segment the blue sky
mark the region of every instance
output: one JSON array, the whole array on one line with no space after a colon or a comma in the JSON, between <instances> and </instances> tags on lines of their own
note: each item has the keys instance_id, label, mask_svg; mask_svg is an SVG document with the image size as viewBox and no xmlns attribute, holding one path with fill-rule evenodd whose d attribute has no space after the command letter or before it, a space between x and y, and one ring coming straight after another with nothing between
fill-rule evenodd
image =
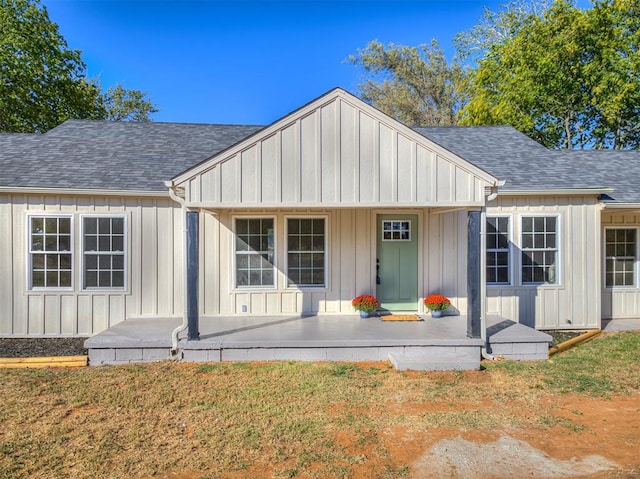
<instances>
[{"instance_id":1,"label":"blue sky","mask_svg":"<svg viewBox=\"0 0 640 479\"><path fill-rule=\"evenodd\" d=\"M437 39L448 54L453 55L452 40L455 34L476 25L484 5L496 11L504 1L445 0L351 1L206 1L42 0L53 22L58 24L70 47L81 50L91 77L97 77L104 88L120 82L127 88L145 90L161 111L152 118L157 121L210 123L268 124L337 86L355 93L363 74L359 68L344 62L349 55L364 47L371 39L414 46Z\"/></svg>"}]
</instances>

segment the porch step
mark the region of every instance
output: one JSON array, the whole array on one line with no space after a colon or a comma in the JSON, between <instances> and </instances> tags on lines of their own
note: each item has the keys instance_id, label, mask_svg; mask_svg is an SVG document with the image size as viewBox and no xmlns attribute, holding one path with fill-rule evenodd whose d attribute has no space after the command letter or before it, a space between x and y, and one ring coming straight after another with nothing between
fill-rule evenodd
<instances>
[{"instance_id":1,"label":"porch step","mask_svg":"<svg viewBox=\"0 0 640 479\"><path fill-rule=\"evenodd\" d=\"M389 359L395 368L400 371L409 370L435 371L458 370L476 370L480 369L480 349L476 357L468 352L447 350L439 351L437 349L424 352L410 354L404 353L389 353Z\"/></svg>"}]
</instances>

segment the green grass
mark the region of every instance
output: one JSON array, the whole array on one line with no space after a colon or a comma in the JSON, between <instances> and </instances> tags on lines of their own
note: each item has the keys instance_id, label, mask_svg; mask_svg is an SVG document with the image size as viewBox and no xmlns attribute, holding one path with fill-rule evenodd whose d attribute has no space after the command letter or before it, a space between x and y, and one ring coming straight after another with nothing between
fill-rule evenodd
<instances>
[{"instance_id":1,"label":"green grass","mask_svg":"<svg viewBox=\"0 0 640 479\"><path fill-rule=\"evenodd\" d=\"M490 362L482 372L399 373L382 362L378 368L344 363L265 363L179 364L168 362L129 366L73 369L0 370L0 477L28 478L154 477L170 471L202 471L202 478L233 472L261 478L267 472L275 477L331 477L406 478L412 473L405 459L395 459L388 437L396 429L418 437L436 429L495 431L511 429L546 430L557 426L579 434L583 429L575 412L568 418L537 408L542 396L569 394L592 397L640 393L640 332L604 335L543 362ZM536 412L533 416L521 414L510 406L516 402Z\"/></svg>"}]
</instances>

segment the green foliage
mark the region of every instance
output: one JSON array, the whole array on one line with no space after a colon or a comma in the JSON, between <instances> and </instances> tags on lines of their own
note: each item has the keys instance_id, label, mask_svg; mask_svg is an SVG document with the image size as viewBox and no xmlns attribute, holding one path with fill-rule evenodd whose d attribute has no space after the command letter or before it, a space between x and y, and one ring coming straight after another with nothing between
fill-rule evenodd
<instances>
[{"instance_id":1,"label":"green foliage","mask_svg":"<svg viewBox=\"0 0 640 479\"><path fill-rule=\"evenodd\" d=\"M466 76L465 70L456 62L448 63L441 48L435 40L430 44L413 47L390 44L384 45L374 40L356 54L349 57L348 62L360 66L372 77L359 85L361 96L367 102L389 115L410 126L445 126L455 124L459 110L467 101L465 86Z\"/></svg>"},{"instance_id":2,"label":"green foliage","mask_svg":"<svg viewBox=\"0 0 640 479\"><path fill-rule=\"evenodd\" d=\"M45 132L70 118L83 119L102 119L147 121L150 114L156 111L144 94L135 90L125 90L119 85L102 94L98 83L86 77L86 68L79 50L70 49L55 23L50 21L46 8L40 5L38 0L0 0L0 132Z\"/></svg>"},{"instance_id":3,"label":"green foliage","mask_svg":"<svg viewBox=\"0 0 640 479\"><path fill-rule=\"evenodd\" d=\"M85 65L82 61L78 50L69 49L56 24L51 22L44 7L40 8L37 2L30 0L0 0L0 132L31 132L46 131L72 116L79 118L99 118L102 113L98 86L85 78Z\"/></svg>"},{"instance_id":4,"label":"green foliage","mask_svg":"<svg viewBox=\"0 0 640 479\"><path fill-rule=\"evenodd\" d=\"M605 0L597 2L592 9L581 10L566 0L556 0L550 8L540 15L532 14L522 19L514 33L490 44L472 76L471 99L462 112L461 123L470 125L509 124L549 147L564 148L637 148L640 144L640 130L637 125L637 118L640 113L640 78L636 75L640 65L640 2L636 0Z\"/></svg>"},{"instance_id":5,"label":"green foliage","mask_svg":"<svg viewBox=\"0 0 640 479\"><path fill-rule=\"evenodd\" d=\"M149 115L158 111L152 103L150 99L146 98L146 93L136 90L128 90L123 88L120 83L115 86L108 89L103 96L103 103L105 107L107 120L116 121L135 121L139 122L150 121Z\"/></svg>"}]
</instances>

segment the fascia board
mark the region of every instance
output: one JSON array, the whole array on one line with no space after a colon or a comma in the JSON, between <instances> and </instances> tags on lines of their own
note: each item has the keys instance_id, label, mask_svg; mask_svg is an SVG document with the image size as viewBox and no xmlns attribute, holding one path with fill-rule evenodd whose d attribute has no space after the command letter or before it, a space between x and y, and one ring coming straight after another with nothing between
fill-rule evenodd
<instances>
[{"instance_id":1,"label":"fascia board","mask_svg":"<svg viewBox=\"0 0 640 479\"><path fill-rule=\"evenodd\" d=\"M93 196L115 196L138 197L160 197L162 198L169 197L168 191L162 190L157 191L147 190L114 190L92 189L60 188L36 187L14 187L0 186L0 193L27 194L58 195Z\"/></svg>"}]
</instances>

